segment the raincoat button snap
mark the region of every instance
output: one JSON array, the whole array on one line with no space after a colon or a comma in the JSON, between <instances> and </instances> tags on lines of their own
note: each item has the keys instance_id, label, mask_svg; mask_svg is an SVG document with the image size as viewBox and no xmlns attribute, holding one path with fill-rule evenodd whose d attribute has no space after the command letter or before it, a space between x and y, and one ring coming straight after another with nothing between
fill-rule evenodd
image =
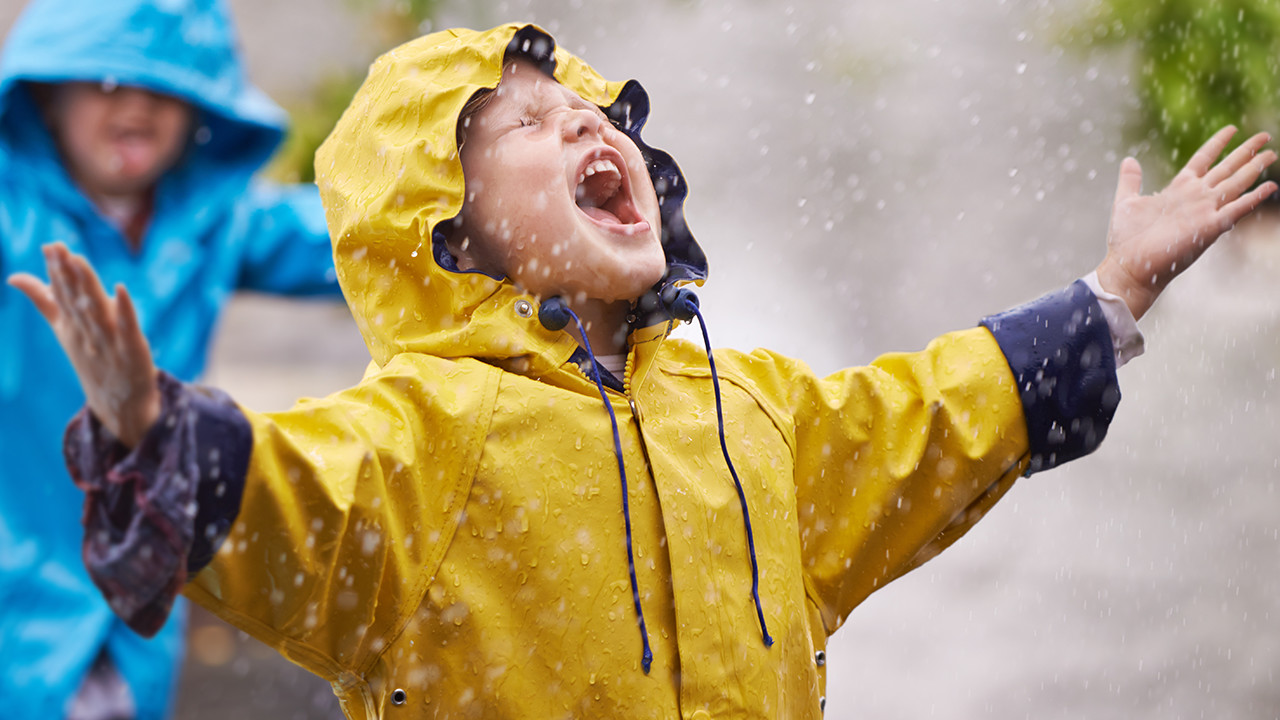
<instances>
[{"instance_id":1,"label":"raincoat button snap","mask_svg":"<svg viewBox=\"0 0 1280 720\"><path fill-rule=\"evenodd\" d=\"M524 299L516 300L515 306L515 310L518 315L523 318L530 318L533 314L533 308L531 303Z\"/></svg>"},{"instance_id":2,"label":"raincoat button snap","mask_svg":"<svg viewBox=\"0 0 1280 720\"><path fill-rule=\"evenodd\" d=\"M825 666L825 651L820 650L815 653L815 661L816 665L820 667Z\"/></svg>"},{"instance_id":3,"label":"raincoat button snap","mask_svg":"<svg viewBox=\"0 0 1280 720\"><path fill-rule=\"evenodd\" d=\"M710 720L711 717L710 713L702 709L698 709L693 712L690 716L691 720Z\"/></svg>"},{"instance_id":4,"label":"raincoat button snap","mask_svg":"<svg viewBox=\"0 0 1280 720\"><path fill-rule=\"evenodd\" d=\"M825 712L825 707L826 701L825 696L821 696L819 702L820 710L824 712Z\"/></svg>"},{"instance_id":5,"label":"raincoat button snap","mask_svg":"<svg viewBox=\"0 0 1280 720\"><path fill-rule=\"evenodd\" d=\"M392 704L397 706L404 705L407 700L405 690L397 688L391 693L391 700Z\"/></svg>"}]
</instances>

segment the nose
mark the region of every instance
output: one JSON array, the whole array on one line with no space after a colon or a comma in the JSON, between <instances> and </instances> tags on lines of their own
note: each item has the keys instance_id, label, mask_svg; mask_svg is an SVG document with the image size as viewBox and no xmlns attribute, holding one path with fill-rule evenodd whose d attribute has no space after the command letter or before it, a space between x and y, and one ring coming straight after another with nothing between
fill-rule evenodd
<instances>
[{"instance_id":1,"label":"nose","mask_svg":"<svg viewBox=\"0 0 1280 720\"><path fill-rule=\"evenodd\" d=\"M597 114L585 109L573 109L568 112L561 126L563 138L567 141L575 141L590 136L600 137L602 130L603 121Z\"/></svg>"},{"instance_id":2,"label":"nose","mask_svg":"<svg viewBox=\"0 0 1280 720\"><path fill-rule=\"evenodd\" d=\"M148 89L134 86L121 86L113 89L110 93L120 105L138 108L144 110L150 110L165 100L163 96Z\"/></svg>"}]
</instances>

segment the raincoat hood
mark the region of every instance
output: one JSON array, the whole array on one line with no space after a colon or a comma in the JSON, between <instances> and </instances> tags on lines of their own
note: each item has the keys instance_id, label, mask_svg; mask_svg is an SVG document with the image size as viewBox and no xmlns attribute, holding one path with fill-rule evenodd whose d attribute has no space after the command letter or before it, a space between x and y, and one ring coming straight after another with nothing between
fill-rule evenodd
<instances>
[{"instance_id":1,"label":"raincoat hood","mask_svg":"<svg viewBox=\"0 0 1280 720\"><path fill-rule=\"evenodd\" d=\"M557 47L548 33L532 25L509 24L483 32L455 28L423 37L392 50L374 63L368 77L316 157L316 173L334 243L339 280L374 360L380 367L401 352L418 352L447 358L474 357L537 376L551 371L566 361L577 347L570 334L542 328L537 319L538 300L507 281L478 272L459 272L444 244L443 224L459 214L464 200L463 170L457 144L457 122L466 104L478 91L497 87L505 60L518 55L536 63L566 87L603 109L614 124L634 140L645 158L659 200L667 271L655 292L642 299L637 328L665 319L649 312L660 288L706 278L705 257L683 221L686 188L683 176L670 155L647 146L639 135L649 112L648 95L637 82L607 82L582 60Z\"/></svg>"},{"instance_id":2,"label":"raincoat hood","mask_svg":"<svg viewBox=\"0 0 1280 720\"><path fill-rule=\"evenodd\" d=\"M213 174L242 182L268 159L282 139L287 117L277 105L248 81L236 49L238 44L228 11L222 0L35 0L26 8L6 40L0 63L0 155L22 153L27 164L36 161L57 163L52 141L24 84L82 81L142 87L184 100L199 110L194 138L178 174L201 179Z\"/></svg>"}]
</instances>

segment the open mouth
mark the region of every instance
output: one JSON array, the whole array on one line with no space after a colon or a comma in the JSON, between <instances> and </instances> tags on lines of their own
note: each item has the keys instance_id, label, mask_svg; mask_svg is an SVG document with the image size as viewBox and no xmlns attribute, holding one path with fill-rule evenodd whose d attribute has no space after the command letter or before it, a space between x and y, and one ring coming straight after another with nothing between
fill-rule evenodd
<instances>
[{"instance_id":1,"label":"open mouth","mask_svg":"<svg viewBox=\"0 0 1280 720\"><path fill-rule=\"evenodd\" d=\"M147 171L157 160L156 140L153 132L143 128L127 127L118 129L111 135L111 145L113 152L112 166L114 171L132 174Z\"/></svg>"},{"instance_id":2,"label":"open mouth","mask_svg":"<svg viewBox=\"0 0 1280 720\"><path fill-rule=\"evenodd\" d=\"M153 128L146 124L134 123L122 123L111 128L111 136L118 142L148 142L153 140L155 136L155 132Z\"/></svg>"},{"instance_id":3,"label":"open mouth","mask_svg":"<svg viewBox=\"0 0 1280 720\"><path fill-rule=\"evenodd\" d=\"M607 150L592 152L587 156L584 166L580 169L575 190L575 202L582 212L599 224L627 230L641 231L640 224L648 225L640 215L632 201L629 183L621 156Z\"/></svg>"}]
</instances>

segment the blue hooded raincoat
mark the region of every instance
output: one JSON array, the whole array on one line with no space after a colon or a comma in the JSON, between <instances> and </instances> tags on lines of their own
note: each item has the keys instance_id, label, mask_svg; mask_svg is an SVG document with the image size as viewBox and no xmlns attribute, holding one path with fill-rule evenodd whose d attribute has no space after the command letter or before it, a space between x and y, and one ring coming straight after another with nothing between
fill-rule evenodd
<instances>
[{"instance_id":1,"label":"blue hooded raincoat","mask_svg":"<svg viewBox=\"0 0 1280 720\"><path fill-rule=\"evenodd\" d=\"M57 240L89 258L109 288L120 281L130 288L159 366L185 380L201 375L218 312L231 292L240 289L302 295L338 295L330 245L315 187L273 187L251 179L282 139L285 116L279 107L246 80L228 12L221 0L37 0L28 7L6 41L0 67L0 277L23 271L45 276L40 245ZM182 611L152 640L141 639L116 618L84 570L81 554L83 496L68 479L61 452L63 428L84 400L79 385L54 336L32 305L16 290L0 284L0 328L6 349L0 356L0 688L7 718L61 718L97 654L105 649L131 689L140 719L163 717L171 707L182 643ZM137 252L70 181L27 85L73 80L140 86L185 99L197 108L196 130L184 158L156 185L153 215Z\"/></svg>"}]
</instances>

